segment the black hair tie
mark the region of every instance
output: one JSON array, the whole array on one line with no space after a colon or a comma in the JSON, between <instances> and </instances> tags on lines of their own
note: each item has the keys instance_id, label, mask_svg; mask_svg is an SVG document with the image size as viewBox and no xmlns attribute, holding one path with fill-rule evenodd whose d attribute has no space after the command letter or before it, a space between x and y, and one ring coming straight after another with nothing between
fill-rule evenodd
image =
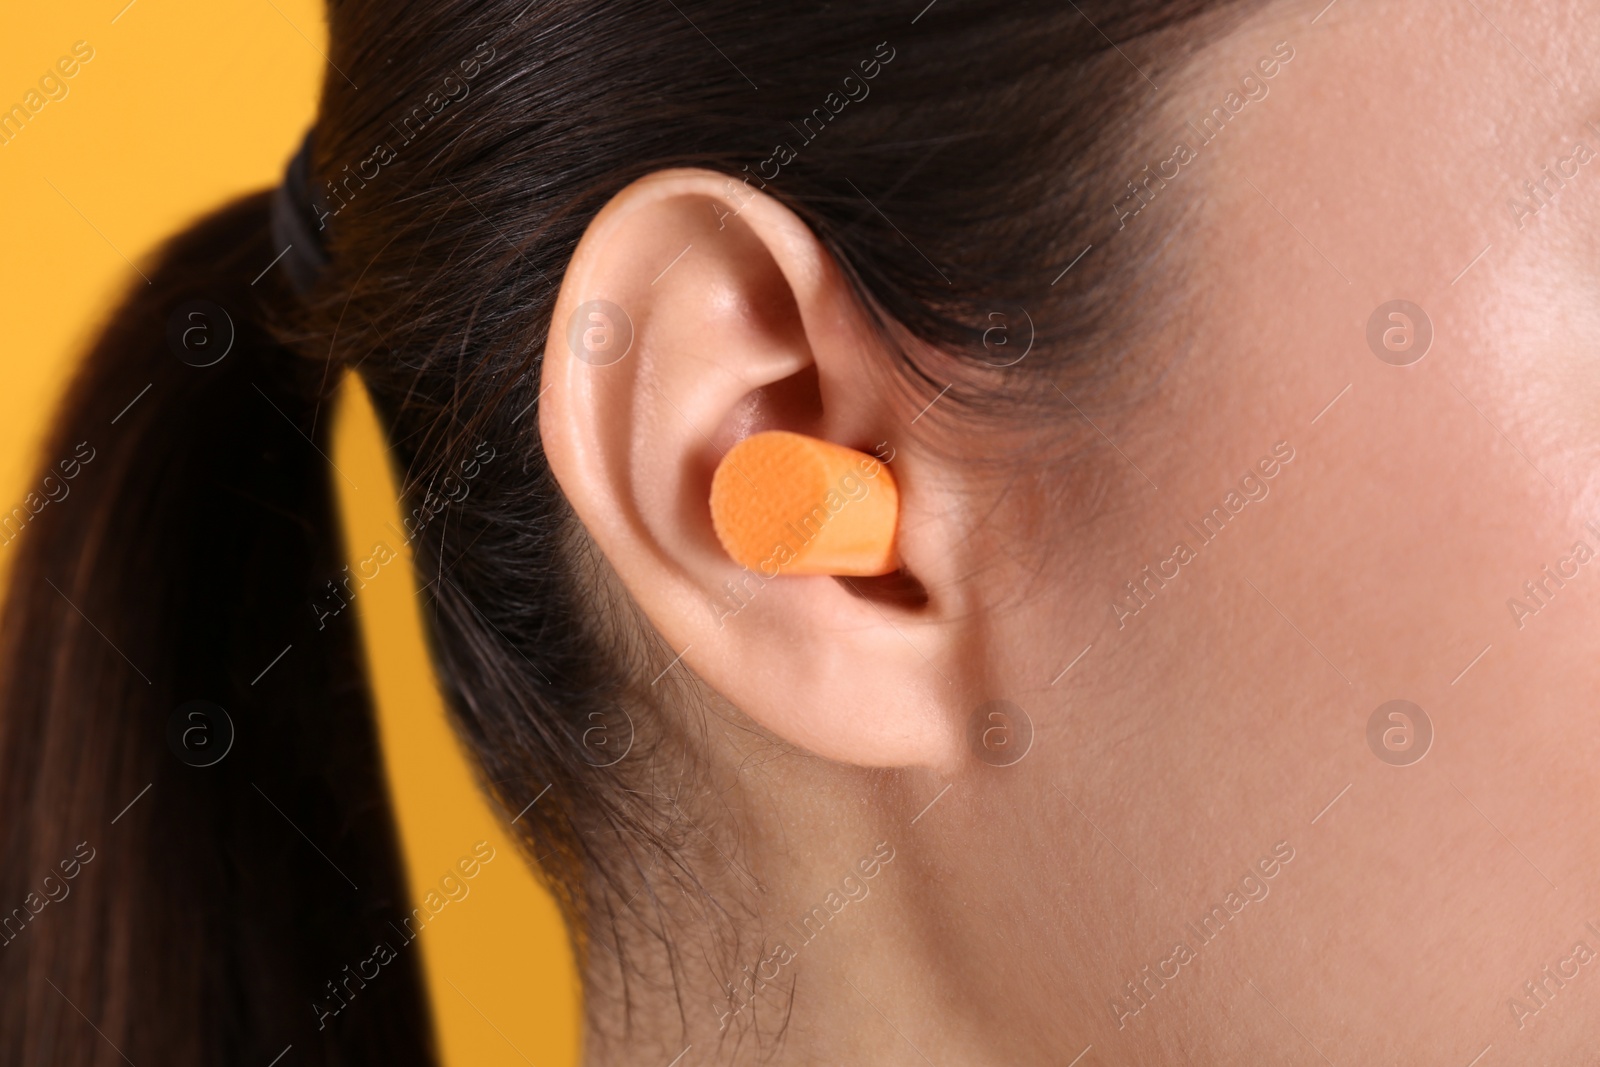
<instances>
[{"instance_id":1,"label":"black hair tie","mask_svg":"<svg viewBox=\"0 0 1600 1067\"><path fill-rule=\"evenodd\" d=\"M270 231L275 247L283 250L279 264L284 270L295 292L302 295L310 291L329 259L323 240L323 231L313 204L310 186L310 156L313 131L308 131L298 150L289 163L283 181L272 194L270 210Z\"/></svg>"}]
</instances>

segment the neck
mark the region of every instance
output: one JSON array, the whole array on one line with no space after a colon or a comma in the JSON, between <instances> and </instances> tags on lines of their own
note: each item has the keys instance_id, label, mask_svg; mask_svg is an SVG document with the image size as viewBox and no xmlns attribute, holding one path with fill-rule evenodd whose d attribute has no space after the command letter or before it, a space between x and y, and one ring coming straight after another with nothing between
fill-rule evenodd
<instances>
[{"instance_id":1,"label":"neck","mask_svg":"<svg viewBox=\"0 0 1600 1067\"><path fill-rule=\"evenodd\" d=\"M922 772L875 772L831 766L802 772L828 781L787 782L782 790L729 804L720 819L698 818L696 828L676 827L679 839L691 843L670 862L640 863L641 883L599 899L590 912L591 942L586 977L586 1065L829 1062L911 1062L1012 1063L1044 1055L1038 1040L1075 1040L1052 1023L1025 1022L1023 989L1059 994L1086 969L1066 959L1051 962L1052 974L1029 973L1026 910L1008 907L1000 895L1019 888L991 878L1010 850L992 829L1015 819L989 807L976 783L944 780ZM1087 1012L1097 1005L1092 997L1072 996ZM1045 1017L1063 1023L1069 1013L1056 1007ZM729 811L762 812L735 821ZM772 795L805 798L773 804Z\"/></svg>"},{"instance_id":2,"label":"neck","mask_svg":"<svg viewBox=\"0 0 1600 1067\"><path fill-rule=\"evenodd\" d=\"M695 901L686 887L666 884L662 874L639 897L676 931L669 943L646 929L645 911L629 912L627 941L620 956L609 946L594 948L589 959L587 1064L593 1067L650 1062L671 1063L688 1049L683 1061L698 1064L747 1062L757 1049L763 1062L814 1059L884 1062L894 1058L895 1035L873 1012L921 991L905 981L906 973L930 973L909 923L905 879L912 867L900 845L883 835L833 843L815 866L778 875L769 865L740 858L724 863L723 892Z\"/></svg>"}]
</instances>

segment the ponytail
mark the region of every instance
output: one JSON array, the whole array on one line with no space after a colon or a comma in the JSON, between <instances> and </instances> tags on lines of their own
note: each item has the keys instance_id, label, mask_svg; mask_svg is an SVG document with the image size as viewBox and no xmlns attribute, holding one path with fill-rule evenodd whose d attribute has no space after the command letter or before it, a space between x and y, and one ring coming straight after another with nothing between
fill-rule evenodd
<instances>
[{"instance_id":1,"label":"ponytail","mask_svg":"<svg viewBox=\"0 0 1600 1067\"><path fill-rule=\"evenodd\" d=\"M292 1045L282 1065L436 1062L418 951L407 948L405 884L353 613L317 612L320 590L341 565L327 440L337 369L299 356L277 338L294 297L274 261L265 194L223 209L166 247L148 284L138 283L88 356L59 413L34 492L0 520L0 557L10 572L0 636L0 1064L270 1064Z\"/></svg>"}]
</instances>

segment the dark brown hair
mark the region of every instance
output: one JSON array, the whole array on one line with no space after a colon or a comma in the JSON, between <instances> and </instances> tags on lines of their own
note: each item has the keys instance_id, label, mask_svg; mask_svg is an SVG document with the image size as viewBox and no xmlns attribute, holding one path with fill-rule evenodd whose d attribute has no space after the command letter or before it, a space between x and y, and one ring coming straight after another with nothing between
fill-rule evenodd
<instances>
[{"instance_id":1,"label":"dark brown hair","mask_svg":"<svg viewBox=\"0 0 1600 1067\"><path fill-rule=\"evenodd\" d=\"M1134 267L1158 242L1112 233L1128 157L1147 137L1138 112L1158 99L1150 79L1177 70L1195 17L1229 5L1203 0L783 5L687 0L595 4L563 0L336 0L309 183L328 262L307 294L293 291L270 233L266 193L230 204L166 245L83 362L45 449L52 472L79 456L70 496L27 515L14 556L4 624L0 783L0 1063L268 1063L292 1042L295 1063L433 1063L435 1056L415 951L402 951L333 1019L316 1009L410 912L353 615L319 609L343 573L329 459L330 398L347 368L359 374L379 410L403 486L436 667L458 730L567 913L582 956L595 941L621 955L634 927L656 930L650 893L625 908L621 891L659 861L699 885L674 784L695 750L645 698L649 678L671 658L618 600L550 475L536 431L540 352L563 269L593 213L629 181L666 166L710 167L782 199L812 227L888 330L936 349L938 366L906 357L901 380L946 383L985 363L984 333L997 309L1027 307L1038 336L1018 384L1116 368L1126 351L1129 293L1152 283ZM210 767L179 759L186 701L222 706L237 732L230 752ZM630 759L600 768L582 733L622 711L638 730ZM1091 242L1107 246L1063 278L1060 273Z\"/></svg>"}]
</instances>

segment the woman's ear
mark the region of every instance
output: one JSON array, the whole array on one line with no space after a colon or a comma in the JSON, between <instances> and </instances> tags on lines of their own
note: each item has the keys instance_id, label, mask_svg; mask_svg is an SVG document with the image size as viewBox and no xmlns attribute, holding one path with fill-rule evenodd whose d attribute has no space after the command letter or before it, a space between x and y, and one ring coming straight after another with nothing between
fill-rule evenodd
<instances>
[{"instance_id":1,"label":"woman's ear","mask_svg":"<svg viewBox=\"0 0 1600 1067\"><path fill-rule=\"evenodd\" d=\"M590 224L566 272L544 355L540 428L551 469L594 542L661 636L701 678L774 735L830 759L871 766L949 766L959 755L973 664L961 660L966 614L950 570L956 518L938 489L942 473L909 447L903 391L886 387L891 356L826 248L791 210L748 185L705 170L672 170L641 179L620 192ZM898 549L906 571L892 580L765 575L734 563L715 537L708 501L713 470L732 444L767 428L796 431L887 457L903 498Z\"/></svg>"}]
</instances>

